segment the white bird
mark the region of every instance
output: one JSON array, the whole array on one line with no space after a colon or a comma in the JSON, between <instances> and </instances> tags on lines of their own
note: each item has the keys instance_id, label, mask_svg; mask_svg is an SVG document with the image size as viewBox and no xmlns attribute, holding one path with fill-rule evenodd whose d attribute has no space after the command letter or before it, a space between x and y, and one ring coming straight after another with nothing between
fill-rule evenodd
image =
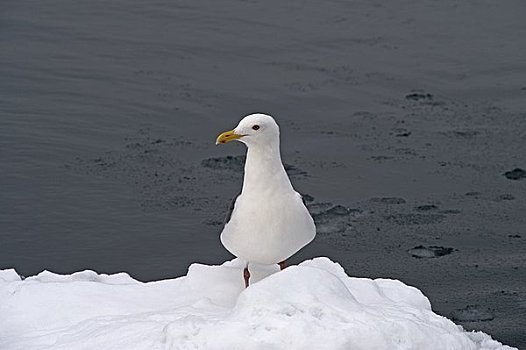
<instances>
[{"instance_id":1,"label":"white bird","mask_svg":"<svg viewBox=\"0 0 526 350\"><path fill-rule=\"evenodd\" d=\"M279 264L282 270L285 266L285 261L291 256L314 239L316 231L314 222L304 203L302 196L293 188L281 160L280 147L279 127L272 117L264 114L251 114L242 119L235 129L222 133L217 137L216 144L222 144L235 140L244 143L248 148L247 152L243 185L241 193L232 203L221 237L221 242L228 251L246 262L244 271L245 287L249 285L250 273L248 267L250 262L268 265Z\"/></svg>"}]
</instances>

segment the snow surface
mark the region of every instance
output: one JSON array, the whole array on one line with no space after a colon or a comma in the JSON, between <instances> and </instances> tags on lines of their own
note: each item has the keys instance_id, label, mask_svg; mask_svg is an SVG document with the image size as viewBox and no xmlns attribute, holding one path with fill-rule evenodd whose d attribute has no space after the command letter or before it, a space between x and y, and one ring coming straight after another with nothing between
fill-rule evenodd
<instances>
[{"instance_id":1,"label":"snow surface","mask_svg":"<svg viewBox=\"0 0 526 350\"><path fill-rule=\"evenodd\" d=\"M36 276L22 280L14 270L0 270L0 350L61 349L149 349L265 349L354 349L424 349L429 350L514 349L501 344L482 332L467 332L446 318L432 313L429 301L418 289L408 286L397 280L356 278L348 277L340 266L326 258L317 258L286 269L280 272L260 266L253 267L254 282L247 290L243 288L242 270L243 262L237 259L227 262L220 266L191 265L187 275L176 279L145 283L134 280L126 274L106 275L85 271L69 275L59 275L45 271Z\"/></svg>"}]
</instances>

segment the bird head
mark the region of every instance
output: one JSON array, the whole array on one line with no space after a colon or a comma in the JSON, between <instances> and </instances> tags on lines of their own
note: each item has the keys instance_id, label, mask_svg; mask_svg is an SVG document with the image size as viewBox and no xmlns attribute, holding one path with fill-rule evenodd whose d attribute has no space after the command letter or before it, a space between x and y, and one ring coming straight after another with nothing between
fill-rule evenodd
<instances>
[{"instance_id":1,"label":"bird head","mask_svg":"<svg viewBox=\"0 0 526 350\"><path fill-rule=\"evenodd\" d=\"M258 114L252 114L244 117L234 129L224 132L217 137L216 144L224 144L236 140L245 143L247 146L259 144L271 144L279 141L279 128L276 122L271 116L257 113Z\"/></svg>"}]
</instances>

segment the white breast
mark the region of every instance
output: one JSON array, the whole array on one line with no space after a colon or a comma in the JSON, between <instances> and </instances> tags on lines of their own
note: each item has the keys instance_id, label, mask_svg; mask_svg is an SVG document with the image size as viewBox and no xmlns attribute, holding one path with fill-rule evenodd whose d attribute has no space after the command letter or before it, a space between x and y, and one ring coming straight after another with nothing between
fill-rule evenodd
<instances>
[{"instance_id":1,"label":"white breast","mask_svg":"<svg viewBox=\"0 0 526 350\"><path fill-rule=\"evenodd\" d=\"M263 264L275 264L287 259L307 244L312 241L315 235L315 228L313 220L303 203L299 194L292 190L288 192L268 190L256 194L252 192L244 193L238 197L230 221L225 227L221 235L221 240L224 246L234 255L248 261Z\"/></svg>"}]
</instances>

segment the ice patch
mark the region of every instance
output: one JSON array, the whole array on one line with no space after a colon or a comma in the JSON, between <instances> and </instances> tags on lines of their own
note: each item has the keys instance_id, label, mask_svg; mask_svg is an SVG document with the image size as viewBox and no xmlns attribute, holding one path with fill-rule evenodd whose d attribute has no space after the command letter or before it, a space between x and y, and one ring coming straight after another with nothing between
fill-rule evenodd
<instances>
[{"instance_id":1,"label":"ice patch","mask_svg":"<svg viewBox=\"0 0 526 350\"><path fill-rule=\"evenodd\" d=\"M135 280L125 273L119 273L111 275L103 274L99 274L93 271L89 270L74 273L70 275L62 275L53 273L46 270L42 272L35 276L29 277L28 276L27 281L50 282L61 282L82 281L99 282L109 284L129 284L140 283Z\"/></svg>"},{"instance_id":2,"label":"ice patch","mask_svg":"<svg viewBox=\"0 0 526 350\"><path fill-rule=\"evenodd\" d=\"M451 312L451 316L452 320L462 322L474 322L494 320L495 316L493 311L488 308L483 307L479 305L469 305L464 308L455 310Z\"/></svg>"},{"instance_id":3,"label":"ice patch","mask_svg":"<svg viewBox=\"0 0 526 350\"><path fill-rule=\"evenodd\" d=\"M492 340L487 334L466 332L446 318L433 313L429 301L419 290L395 280L356 278L348 277L341 266L325 258L316 258L278 272L276 267L251 266L255 282L248 289L243 288L242 270L244 263L238 259L216 266L192 264L186 276L177 279L146 283L135 281L125 274L106 276L87 271L66 276L45 272L22 281L13 270L0 271L0 346L1 350L32 349L125 349L129 350L194 349L417 349L483 350L512 349Z\"/></svg>"},{"instance_id":4,"label":"ice patch","mask_svg":"<svg viewBox=\"0 0 526 350\"><path fill-rule=\"evenodd\" d=\"M409 249L408 252L410 255L416 258L432 258L444 256L452 253L454 249L453 248L437 246L427 246L419 245L419 246Z\"/></svg>"},{"instance_id":5,"label":"ice patch","mask_svg":"<svg viewBox=\"0 0 526 350\"><path fill-rule=\"evenodd\" d=\"M313 218L316 224L316 228L317 234L324 235L328 235L338 233L344 233L350 226L350 219L361 214L361 210L357 209L348 208L341 205L334 205L331 203L314 203L307 206L307 207Z\"/></svg>"},{"instance_id":6,"label":"ice patch","mask_svg":"<svg viewBox=\"0 0 526 350\"><path fill-rule=\"evenodd\" d=\"M22 279L21 278L14 269L8 269L4 270L0 270L0 282L10 282L19 281Z\"/></svg>"}]
</instances>

